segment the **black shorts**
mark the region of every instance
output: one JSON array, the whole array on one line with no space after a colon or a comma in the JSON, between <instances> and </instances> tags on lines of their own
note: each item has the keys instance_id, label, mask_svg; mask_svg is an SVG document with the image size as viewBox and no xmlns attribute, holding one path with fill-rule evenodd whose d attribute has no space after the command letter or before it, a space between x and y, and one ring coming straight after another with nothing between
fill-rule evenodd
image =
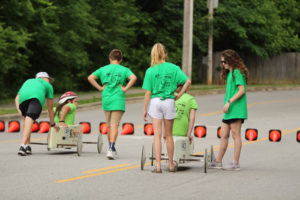
<instances>
[{"instance_id":1,"label":"black shorts","mask_svg":"<svg viewBox=\"0 0 300 200\"><path fill-rule=\"evenodd\" d=\"M25 117L27 116L31 118L35 121L40 116L42 109L42 107L38 99L34 98L30 99L29 99L23 102L19 105L19 109L21 110L23 116Z\"/></svg>"},{"instance_id":2,"label":"black shorts","mask_svg":"<svg viewBox=\"0 0 300 200\"><path fill-rule=\"evenodd\" d=\"M223 119L222 122L227 124L230 125L230 124L235 122L239 120L241 120L242 124L244 123L244 119L239 118L235 118L233 119L229 119L227 120Z\"/></svg>"}]
</instances>

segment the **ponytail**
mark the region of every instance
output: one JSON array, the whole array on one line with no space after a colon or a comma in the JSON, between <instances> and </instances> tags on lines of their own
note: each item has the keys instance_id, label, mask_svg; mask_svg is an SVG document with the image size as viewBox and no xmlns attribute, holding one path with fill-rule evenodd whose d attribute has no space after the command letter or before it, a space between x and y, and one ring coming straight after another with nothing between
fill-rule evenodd
<instances>
[{"instance_id":1,"label":"ponytail","mask_svg":"<svg viewBox=\"0 0 300 200\"><path fill-rule=\"evenodd\" d=\"M151 65L152 67L157 64L163 63L164 61L167 57L167 53L165 47L161 43L157 43L152 47L151 54Z\"/></svg>"}]
</instances>

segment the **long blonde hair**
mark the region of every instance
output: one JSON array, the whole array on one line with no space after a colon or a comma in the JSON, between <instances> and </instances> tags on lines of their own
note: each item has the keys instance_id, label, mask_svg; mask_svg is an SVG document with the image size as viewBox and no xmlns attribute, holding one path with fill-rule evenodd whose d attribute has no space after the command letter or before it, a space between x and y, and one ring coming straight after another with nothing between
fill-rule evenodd
<instances>
[{"instance_id":1,"label":"long blonde hair","mask_svg":"<svg viewBox=\"0 0 300 200\"><path fill-rule=\"evenodd\" d=\"M155 64L159 64L164 62L167 57L167 53L165 47L161 43L157 43L152 47L151 54L151 64L152 68Z\"/></svg>"}]
</instances>

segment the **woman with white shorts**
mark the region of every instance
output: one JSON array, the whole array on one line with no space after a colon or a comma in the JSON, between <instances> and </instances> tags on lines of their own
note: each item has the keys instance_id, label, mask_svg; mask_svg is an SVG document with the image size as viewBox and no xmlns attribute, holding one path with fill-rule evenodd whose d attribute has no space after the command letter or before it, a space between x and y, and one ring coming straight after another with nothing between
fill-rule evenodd
<instances>
[{"instance_id":1,"label":"woman with white shorts","mask_svg":"<svg viewBox=\"0 0 300 200\"><path fill-rule=\"evenodd\" d=\"M180 67L165 61L167 54L164 46L160 43L156 43L152 48L151 55L151 66L147 70L144 78L143 87L146 90L144 102L144 113L143 115L145 122L148 114L151 118L154 130L154 146L156 161L156 165L152 172L157 173L161 173L161 148L162 126L164 123L164 136L166 139L167 147L167 151L169 159L169 172L175 172L175 166L173 162L174 147L174 143L172 135L173 123L176 116L175 100L179 99L186 90L191 84L191 82L188 78L182 71ZM184 85L176 97L174 93L177 88L177 85Z\"/></svg>"}]
</instances>

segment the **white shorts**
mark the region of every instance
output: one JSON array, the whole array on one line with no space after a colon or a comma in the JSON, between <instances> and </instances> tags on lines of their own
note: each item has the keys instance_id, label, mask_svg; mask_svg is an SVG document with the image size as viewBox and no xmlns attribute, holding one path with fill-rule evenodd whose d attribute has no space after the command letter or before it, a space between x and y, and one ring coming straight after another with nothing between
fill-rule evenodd
<instances>
[{"instance_id":1,"label":"white shorts","mask_svg":"<svg viewBox=\"0 0 300 200\"><path fill-rule=\"evenodd\" d=\"M156 97L151 99L149 108L148 113L148 114L151 118L162 119L166 119L170 120L175 118L176 117L176 113L175 100L173 99L169 99L161 100L160 97Z\"/></svg>"}]
</instances>

